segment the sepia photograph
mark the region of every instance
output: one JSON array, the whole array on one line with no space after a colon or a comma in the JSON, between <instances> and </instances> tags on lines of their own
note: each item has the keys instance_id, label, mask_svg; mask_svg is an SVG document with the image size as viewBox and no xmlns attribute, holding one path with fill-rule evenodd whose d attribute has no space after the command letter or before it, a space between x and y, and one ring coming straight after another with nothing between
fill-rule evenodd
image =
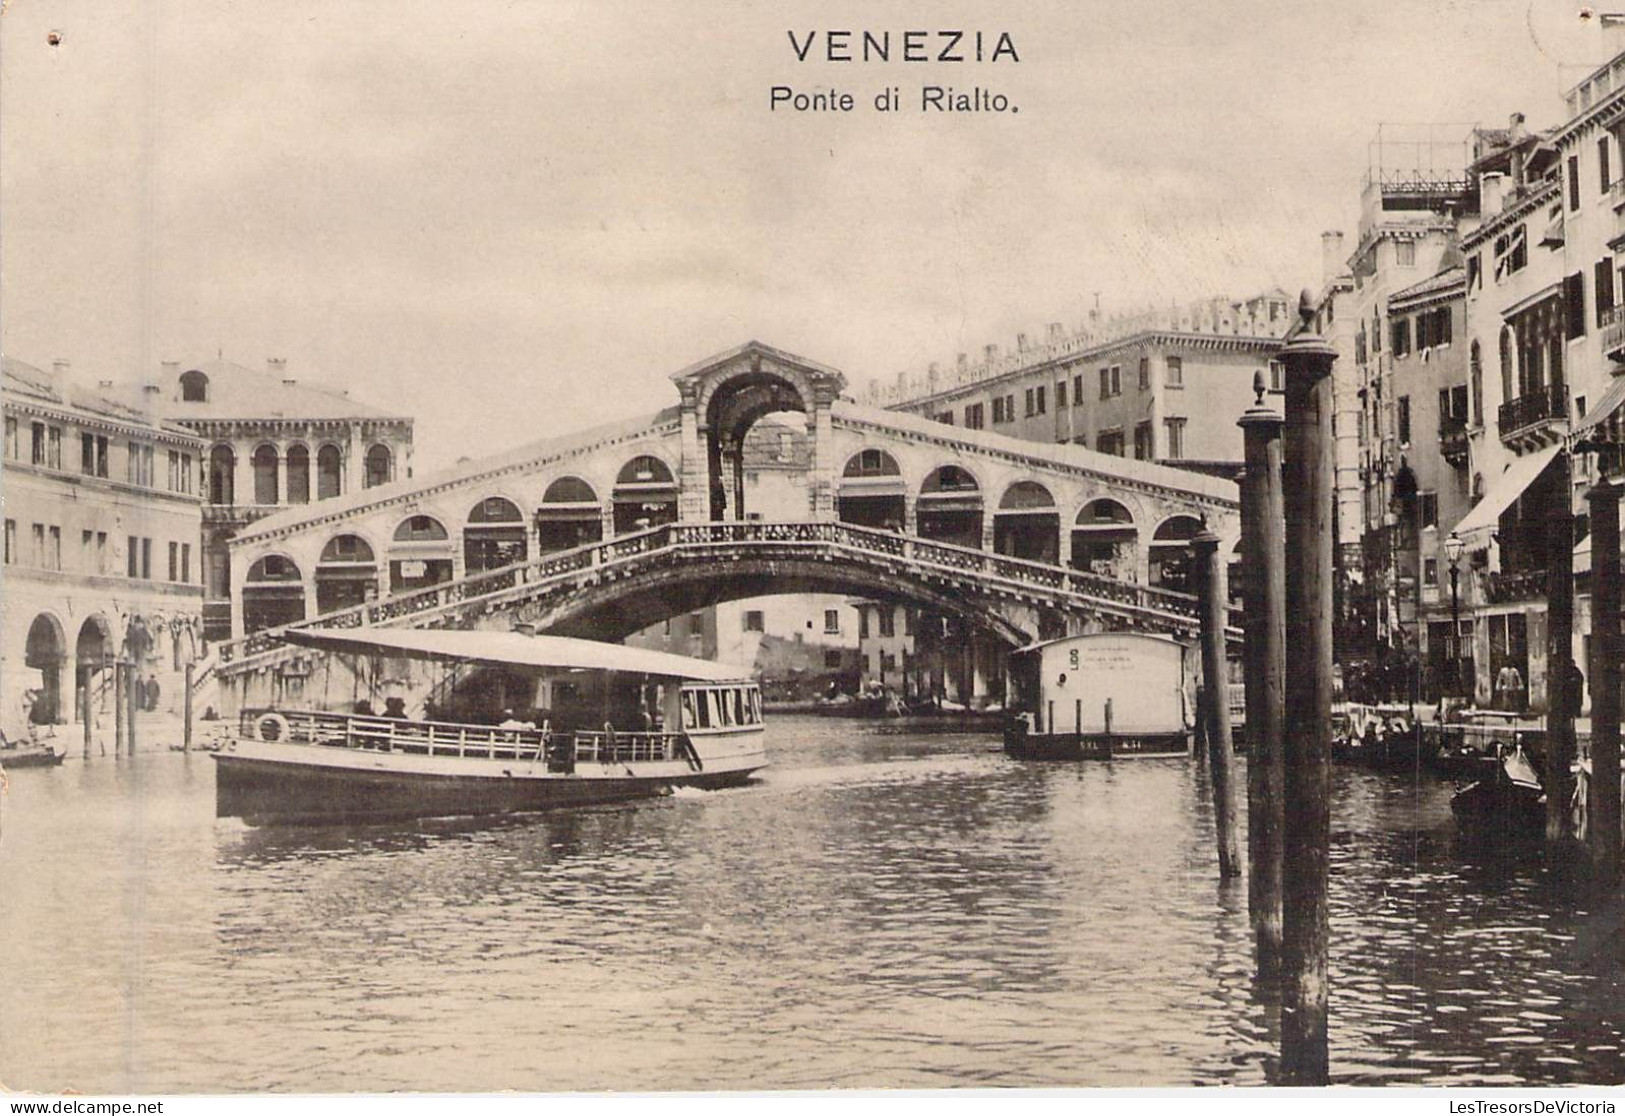
<instances>
[{"instance_id":1,"label":"sepia photograph","mask_svg":"<svg viewBox=\"0 0 1625 1116\"><path fill-rule=\"evenodd\" d=\"M629 1094L1343 1087L1585 1089L1602 1114L1625 1094L1625 896L1621 890L1621 504L1625 472L1625 11L1558 0L816 3L811 0L8 0L0 6L0 504L0 1089L20 1098L345 1094Z\"/></svg>"}]
</instances>

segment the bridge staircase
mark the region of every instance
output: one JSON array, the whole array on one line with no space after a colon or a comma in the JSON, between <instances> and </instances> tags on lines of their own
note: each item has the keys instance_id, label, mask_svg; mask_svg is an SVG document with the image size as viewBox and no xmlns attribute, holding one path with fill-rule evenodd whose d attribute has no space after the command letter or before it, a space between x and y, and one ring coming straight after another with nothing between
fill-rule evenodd
<instances>
[{"instance_id":1,"label":"bridge staircase","mask_svg":"<svg viewBox=\"0 0 1625 1116\"><path fill-rule=\"evenodd\" d=\"M1114 627L1194 638L1199 622L1195 596L1082 571L948 544L911 535L835 522L743 522L673 523L490 570L221 643L200 679L227 680L249 671L265 669L309 652L278 641L281 631L304 627L470 627L492 612L564 598L592 586L694 564L724 565L747 558L843 563L928 583L950 591L1105 619Z\"/></svg>"}]
</instances>

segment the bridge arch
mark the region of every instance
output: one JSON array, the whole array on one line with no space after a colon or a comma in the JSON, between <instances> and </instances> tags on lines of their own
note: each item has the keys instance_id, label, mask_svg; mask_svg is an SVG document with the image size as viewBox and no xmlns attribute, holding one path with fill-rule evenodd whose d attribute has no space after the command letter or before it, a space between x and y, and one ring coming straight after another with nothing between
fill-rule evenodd
<instances>
[{"instance_id":1,"label":"bridge arch","mask_svg":"<svg viewBox=\"0 0 1625 1116\"><path fill-rule=\"evenodd\" d=\"M322 548L314 572L316 607L319 615L359 605L378 596L378 570L375 548L362 534L347 532L331 537Z\"/></svg>"},{"instance_id":2,"label":"bridge arch","mask_svg":"<svg viewBox=\"0 0 1625 1116\"><path fill-rule=\"evenodd\" d=\"M904 529L909 487L897 458L884 449L869 447L851 455L843 467L836 494L837 518L856 525L899 530Z\"/></svg>"},{"instance_id":3,"label":"bridge arch","mask_svg":"<svg viewBox=\"0 0 1625 1116\"><path fill-rule=\"evenodd\" d=\"M528 554L529 533L522 510L516 501L501 495L489 495L477 501L469 511L463 528L464 570L471 574L524 561Z\"/></svg>"},{"instance_id":4,"label":"bridge arch","mask_svg":"<svg viewBox=\"0 0 1625 1116\"><path fill-rule=\"evenodd\" d=\"M676 521L678 517L680 487L673 467L656 453L645 450L627 461L618 472L611 493L613 509L613 528L616 535L632 533Z\"/></svg>"},{"instance_id":5,"label":"bridge arch","mask_svg":"<svg viewBox=\"0 0 1625 1116\"><path fill-rule=\"evenodd\" d=\"M746 519L744 445L752 426L769 415L799 413L804 426L818 406L817 386L805 371L789 363L765 359L757 352L743 368L721 375L709 375L695 383L697 416L701 426L707 472L709 519Z\"/></svg>"},{"instance_id":6,"label":"bridge arch","mask_svg":"<svg viewBox=\"0 0 1625 1116\"><path fill-rule=\"evenodd\" d=\"M916 532L923 538L974 549L983 549L984 505L983 487L975 471L961 464L949 463L934 467L921 483L916 506Z\"/></svg>"},{"instance_id":7,"label":"bridge arch","mask_svg":"<svg viewBox=\"0 0 1625 1116\"><path fill-rule=\"evenodd\" d=\"M538 536L538 552L544 554L599 541L603 538L603 515L599 495L589 482L576 474L565 474L552 479L545 488L541 503L536 512L536 524Z\"/></svg>"},{"instance_id":8,"label":"bridge arch","mask_svg":"<svg viewBox=\"0 0 1625 1116\"><path fill-rule=\"evenodd\" d=\"M1140 541L1139 529L1129 508L1120 500L1109 497L1096 497L1083 504L1073 521L1071 538L1071 565L1076 568L1129 581L1138 580Z\"/></svg>"},{"instance_id":9,"label":"bridge arch","mask_svg":"<svg viewBox=\"0 0 1625 1116\"><path fill-rule=\"evenodd\" d=\"M402 519L394 530L388 554L391 594L413 591L451 580L454 575L454 559L455 545L444 523L434 515L418 511Z\"/></svg>"},{"instance_id":10,"label":"bridge arch","mask_svg":"<svg viewBox=\"0 0 1625 1116\"><path fill-rule=\"evenodd\" d=\"M1204 522L1195 516L1184 514L1175 514L1164 519L1156 528L1148 548L1148 580L1151 585L1181 591L1192 591L1190 540L1204 529Z\"/></svg>"},{"instance_id":11,"label":"bridge arch","mask_svg":"<svg viewBox=\"0 0 1625 1116\"><path fill-rule=\"evenodd\" d=\"M994 517L994 549L997 553L1028 560L1056 564L1059 560L1059 511L1054 497L1049 488L1035 480L1022 479L1011 482L1005 489Z\"/></svg>"},{"instance_id":12,"label":"bridge arch","mask_svg":"<svg viewBox=\"0 0 1625 1116\"><path fill-rule=\"evenodd\" d=\"M305 618L305 592L302 573L297 563L285 553L276 552L263 555L250 565L242 591L244 631L250 633L299 621Z\"/></svg>"}]
</instances>

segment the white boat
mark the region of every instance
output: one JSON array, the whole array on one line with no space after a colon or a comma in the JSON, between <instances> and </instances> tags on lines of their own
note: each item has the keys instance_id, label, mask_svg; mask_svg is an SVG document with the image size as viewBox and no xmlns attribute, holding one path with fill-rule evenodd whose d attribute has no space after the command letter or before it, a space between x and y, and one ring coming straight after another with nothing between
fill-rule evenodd
<instances>
[{"instance_id":1,"label":"white boat","mask_svg":"<svg viewBox=\"0 0 1625 1116\"><path fill-rule=\"evenodd\" d=\"M365 700L341 711L285 707L243 709L236 737L215 754L217 816L241 817L251 824L367 821L388 818L502 813L655 796L681 785L714 788L739 784L767 765L759 688L740 667L594 641L512 633L457 631L303 629L284 633L285 641L350 660L344 677L396 690L381 715Z\"/></svg>"},{"instance_id":2,"label":"white boat","mask_svg":"<svg viewBox=\"0 0 1625 1116\"><path fill-rule=\"evenodd\" d=\"M1010 655L1011 716L1005 728L1005 751L1016 758L1067 760L1188 754L1191 741L1192 650L1169 637L1137 633L1094 633L1039 642Z\"/></svg>"}]
</instances>

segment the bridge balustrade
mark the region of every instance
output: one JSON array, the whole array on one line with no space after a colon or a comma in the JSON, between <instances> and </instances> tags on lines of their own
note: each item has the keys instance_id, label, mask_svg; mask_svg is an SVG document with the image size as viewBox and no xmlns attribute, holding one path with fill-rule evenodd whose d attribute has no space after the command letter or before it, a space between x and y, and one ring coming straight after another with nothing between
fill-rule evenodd
<instances>
[{"instance_id":1,"label":"bridge balustrade","mask_svg":"<svg viewBox=\"0 0 1625 1116\"><path fill-rule=\"evenodd\" d=\"M971 573L1008 582L1092 598L1191 624L1197 616L1196 599L1186 593L1119 580L1098 574L840 522L741 522L670 524L437 585L257 633L219 646L219 664L233 664L279 649L278 636L290 628L318 625L342 628L361 627L449 610L464 602L510 596L593 569L628 567L653 557L687 549L769 544L793 548L838 546L849 552L885 558L890 568L898 558L913 566L937 568L947 573Z\"/></svg>"}]
</instances>

